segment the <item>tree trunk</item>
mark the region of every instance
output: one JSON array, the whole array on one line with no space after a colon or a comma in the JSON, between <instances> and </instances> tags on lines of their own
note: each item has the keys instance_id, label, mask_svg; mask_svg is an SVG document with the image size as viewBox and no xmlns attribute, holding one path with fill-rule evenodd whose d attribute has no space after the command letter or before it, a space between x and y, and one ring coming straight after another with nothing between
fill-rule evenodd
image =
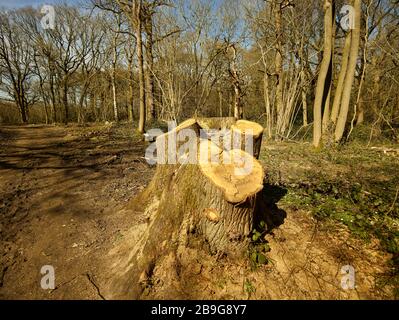
<instances>
[{"instance_id":1,"label":"tree trunk","mask_svg":"<svg viewBox=\"0 0 399 320\"><path fill-rule=\"evenodd\" d=\"M153 71L154 73L153 52L153 26L152 15L150 14L146 20L146 26L145 26L147 38L146 41L146 66L147 64L146 73L146 89L147 87L146 93L148 114L150 120L154 119L157 117L155 105L154 100L154 78Z\"/></svg>"},{"instance_id":2,"label":"tree trunk","mask_svg":"<svg viewBox=\"0 0 399 320\"><path fill-rule=\"evenodd\" d=\"M18 104L19 109L21 117L21 120L23 124L26 124L28 121L27 112L26 107L23 101L19 101Z\"/></svg>"},{"instance_id":3,"label":"tree trunk","mask_svg":"<svg viewBox=\"0 0 399 320\"><path fill-rule=\"evenodd\" d=\"M323 144L331 144L332 138L331 124L330 120L331 106L331 100L333 81L334 56L335 33L336 27L334 18L333 19L332 31L331 48L331 56L330 63L326 79L326 85L328 85L328 88L325 88L326 95L326 99L324 109L322 125L322 134ZM335 16L335 5L336 4L332 3L333 9L333 17Z\"/></svg>"},{"instance_id":4,"label":"tree trunk","mask_svg":"<svg viewBox=\"0 0 399 320\"><path fill-rule=\"evenodd\" d=\"M218 92L219 111L219 116L222 117L223 117L223 96L222 91L220 87L219 86L217 90Z\"/></svg>"},{"instance_id":5,"label":"tree trunk","mask_svg":"<svg viewBox=\"0 0 399 320\"><path fill-rule=\"evenodd\" d=\"M63 97L64 115L64 124L68 124L69 118L69 114L68 97L68 85L66 77L63 82Z\"/></svg>"},{"instance_id":6,"label":"tree trunk","mask_svg":"<svg viewBox=\"0 0 399 320\"><path fill-rule=\"evenodd\" d=\"M263 185L264 172L261 164L249 154L239 149L224 150L210 140L208 136L201 134L202 125L209 129L227 127L236 120L227 118L217 118L213 121L189 119L171 131L156 138L158 165L153 179L145 190L128 204L127 210L142 211L148 218L147 226L142 227L139 238L133 241L128 239L117 244L105 260L115 262L112 266L114 274L110 279L109 285L106 291L110 298L140 298L146 283L150 282L154 272L164 269L166 273L163 281L167 282L169 277L173 277L173 281L178 282L177 268L184 267L184 259L178 258L206 247L211 254L225 254L236 258L245 256L254 224L255 212ZM248 128L254 125L254 131L259 128L257 124L246 122ZM164 148L172 146L175 153L168 153ZM176 158L176 153L180 155L178 163L169 163ZM251 164L251 170L245 172L241 170ZM210 162L216 157L220 162ZM225 159L234 159L230 163ZM130 255L125 251L130 249ZM236 124L236 129L241 125Z\"/></svg>"},{"instance_id":7,"label":"tree trunk","mask_svg":"<svg viewBox=\"0 0 399 320\"><path fill-rule=\"evenodd\" d=\"M284 106L283 95L283 91L284 85L283 80L282 51L283 53L282 38L282 9L280 3L276 3L274 11L275 22L276 38L275 51L276 49L275 56L275 62L276 86L276 91L275 96L276 106L277 122L276 126L278 131L280 130L281 124L283 120L284 111L283 104Z\"/></svg>"},{"instance_id":8,"label":"tree trunk","mask_svg":"<svg viewBox=\"0 0 399 320\"><path fill-rule=\"evenodd\" d=\"M132 57L128 59L128 63L129 83L129 96L128 115L128 121L131 123L133 123L134 119L134 82L133 63L133 55L132 53Z\"/></svg>"},{"instance_id":9,"label":"tree trunk","mask_svg":"<svg viewBox=\"0 0 399 320\"><path fill-rule=\"evenodd\" d=\"M85 80L82 87L80 94L78 105L79 109L79 123L85 123L86 121L86 115L84 112L84 105L85 99L87 104L87 92L89 84L90 83L86 80Z\"/></svg>"},{"instance_id":10,"label":"tree trunk","mask_svg":"<svg viewBox=\"0 0 399 320\"><path fill-rule=\"evenodd\" d=\"M362 101L359 101L358 106L358 112L357 116L356 125L358 125L363 124L364 120L364 110L363 106Z\"/></svg>"},{"instance_id":11,"label":"tree trunk","mask_svg":"<svg viewBox=\"0 0 399 320\"><path fill-rule=\"evenodd\" d=\"M325 13L324 20L324 24L325 32L324 41L323 58L321 64L316 88L314 106L313 142L314 147L319 147L321 139L322 133L322 111L326 101L325 88L330 86L327 80L332 57L332 38L333 16L333 0L325 0L324 7Z\"/></svg>"},{"instance_id":12,"label":"tree trunk","mask_svg":"<svg viewBox=\"0 0 399 320\"><path fill-rule=\"evenodd\" d=\"M45 111L45 123L48 124L49 124L49 117L48 104L46 100L46 98L43 102Z\"/></svg>"},{"instance_id":13,"label":"tree trunk","mask_svg":"<svg viewBox=\"0 0 399 320\"><path fill-rule=\"evenodd\" d=\"M345 39L345 42L342 57L340 75L339 73L338 81L333 102L333 104L330 119L334 124L336 123L338 115L340 108L341 101L345 78L347 72L348 62L350 52L351 42L351 33L348 33Z\"/></svg>"},{"instance_id":14,"label":"tree trunk","mask_svg":"<svg viewBox=\"0 0 399 320\"><path fill-rule=\"evenodd\" d=\"M367 56L368 36L369 30L367 26L366 27L366 31L364 36L363 51L363 55L362 53L363 59L362 58L361 76L358 91L356 103L357 109L357 114L356 125L361 125L364 121L364 108L361 97L363 87L366 73L367 63Z\"/></svg>"},{"instance_id":15,"label":"tree trunk","mask_svg":"<svg viewBox=\"0 0 399 320\"><path fill-rule=\"evenodd\" d=\"M361 0L354 0L354 12L355 10L354 19L354 29L351 31L352 35L352 40L349 59L348 64L348 68L347 73L345 79L344 86L342 94L342 99L340 111L335 131L335 142L339 142L342 138L344 133L346 122L348 114L351 95L352 87L354 80L359 49L360 39L361 12Z\"/></svg>"},{"instance_id":16,"label":"tree trunk","mask_svg":"<svg viewBox=\"0 0 399 320\"><path fill-rule=\"evenodd\" d=\"M264 75L263 81L264 87L263 89L264 93L264 97L266 116L266 126L268 138L270 139L272 135L272 131L273 121L272 117L270 100L269 91L269 75L267 74L267 70L265 70Z\"/></svg>"},{"instance_id":17,"label":"tree trunk","mask_svg":"<svg viewBox=\"0 0 399 320\"><path fill-rule=\"evenodd\" d=\"M146 111L146 98L145 85L144 62L143 56L142 33L142 19L141 15L142 9L142 0L134 0L133 5L133 12L135 24L136 41L137 51L138 64L139 86L139 98L140 102L139 111L139 124L138 129L140 133L145 133Z\"/></svg>"},{"instance_id":18,"label":"tree trunk","mask_svg":"<svg viewBox=\"0 0 399 320\"><path fill-rule=\"evenodd\" d=\"M117 32L113 38L113 58L112 62L111 81L112 85L113 101L113 106L114 120L116 123L119 122L118 108L117 103L116 79L116 71L118 55L117 48L118 33ZM120 24L118 19L118 32L120 28Z\"/></svg>"},{"instance_id":19,"label":"tree trunk","mask_svg":"<svg viewBox=\"0 0 399 320\"><path fill-rule=\"evenodd\" d=\"M52 114L52 122L55 123L57 122L56 105L56 100L54 86L54 75L52 74L50 74L50 91Z\"/></svg>"},{"instance_id":20,"label":"tree trunk","mask_svg":"<svg viewBox=\"0 0 399 320\"><path fill-rule=\"evenodd\" d=\"M234 106L234 116L237 120L243 118L242 94L241 84L241 80L237 69L237 60L236 49L234 45L230 45L227 49L231 49L232 55L232 56L229 68L230 78L231 76L234 93L234 98L233 102Z\"/></svg>"}]
</instances>

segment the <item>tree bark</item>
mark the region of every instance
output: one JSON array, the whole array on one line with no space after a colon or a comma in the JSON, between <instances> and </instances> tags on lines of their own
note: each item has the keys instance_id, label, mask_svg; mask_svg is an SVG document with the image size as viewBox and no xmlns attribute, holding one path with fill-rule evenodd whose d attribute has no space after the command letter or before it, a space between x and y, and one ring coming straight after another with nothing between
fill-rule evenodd
<instances>
[{"instance_id":1,"label":"tree bark","mask_svg":"<svg viewBox=\"0 0 399 320\"><path fill-rule=\"evenodd\" d=\"M68 96L68 81L65 75L65 77L63 80L63 97L64 115L64 124L68 124L69 118L69 113Z\"/></svg>"},{"instance_id":2,"label":"tree bark","mask_svg":"<svg viewBox=\"0 0 399 320\"><path fill-rule=\"evenodd\" d=\"M272 132L273 120L272 116L270 99L269 92L269 75L267 74L267 70L265 70L263 80L263 87L264 99L266 115L266 123L267 133L269 140L272 136Z\"/></svg>"},{"instance_id":3,"label":"tree bark","mask_svg":"<svg viewBox=\"0 0 399 320\"><path fill-rule=\"evenodd\" d=\"M301 83L302 87L301 90L302 108L303 126L307 126L308 124L308 120L307 111L308 107L307 102L307 92L306 77L305 72L303 69L301 72Z\"/></svg>"},{"instance_id":4,"label":"tree bark","mask_svg":"<svg viewBox=\"0 0 399 320\"><path fill-rule=\"evenodd\" d=\"M146 96L145 83L144 62L143 55L142 32L142 0L134 0L132 13L134 16L136 38L136 48L138 61L139 91L139 124L138 129L140 133L145 133L146 111Z\"/></svg>"},{"instance_id":5,"label":"tree bark","mask_svg":"<svg viewBox=\"0 0 399 320\"><path fill-rule=\"evenodd\" d=\"M138 241L121 243L111 251L112 257L106 257L107 261L119 261L113 267L114 274L109 283L107 291L111 298L140 298L145 285L151 278L154 271L161 269L167 260L172 259L172 266L168 265L167 276L176 273L176 266L185 261L179 261L179 257L194 250L206 249L212 254L226 254L232 257L243 257L246 253L255 218L255 211L263 186L264 172L261 164L249 154L239 149L224 150L202 135L200 130L206 127L207 129L228 127L235 121L227 117L213 119L189 119L171 131L157 138L158 165L153 179L145 190L128 204L127 209L134 211L141 210L148 218L147 226L142 231ZM178 152L180 161L171 165L169 152L160 152L161 147L171 146L170 141L176 142L173 147L177 152L183 148L186 152ZM238 174L236 170L250 163L253 168L244 175ZM192 139L188 145L186 139L176 141L176 137L183 137L189 128ZM216 163L210 161L215 156L219 159L236 159L232 163L224 162ZM252 124L258 129L258 124L247 122L248 128ZM193 163L186 162L194 154ZM130 246L130 255L125 251Z\"/></svg>"},{"instance_id":6,"label":"tree bark","mask_svg":"<svg viewBox=\"0 0 399 320\"><path fill-rule=\"evenodd\" d=\"M146 89L147 87L146 93L148 114L150 120L154 119L157 117L154 99L154 78L153 71L154 73L153 52L153 26L152 15L151 12L147 18L146 16L146 21L145 28L147 37L146 42L146 62L147 68L145 69L146 73Z\"/></svg>"},{"instance_id":7,"label":"tree bark","mask_svg":"<svg viewBox=\"0 0 399 320\"><path fill-rule=\"evenodd\" d=\"M128 121L133 124L134 118L134 82L133 63L133 52L131 56L126 59L128 59L128 63L129 83L129 91L128 96L129 94L128 109Z\"/></svg>"},{"instance_id":8,"label":"tree bark","mask_svg":"<svg viewBox=\"0 0 399 320\"><path fill-rule=\"evenodd\" d=\"M242 92L241 85L241 81L237 68L237 58L236 49L234 45L230 45L227 49L231 49L232 56L229 68L230 78L231 76L234 92L234 98L233 102L234 106L234 116L237 120L243 118Z\"/></svg>"},{"instance_id":9,"label":"tree bark","mask_svg":"<svg viewBox=\"0 0 399 320\"><path fill-rule=\"evenodd\" d=\"M283 77L282 54L283 50L282 41L282 9L280 3L276 3L274 11L275 23L276 34L275 55L275 64L276 86L275 100L276 102L277 126L277 131L281 126L283 120L284 110L283 90L284 88Z\"/></svg>"},{"instance_id":10,"label":"tree bark","mask_svg":"<svg viewBox=\"0 0 399 320\"><path fill-rule=\"evenodd\" d=\"M351 31L352 35L352 40L348 65L347 73L345 79L344 86L342 94L342 99L340 111L335 131L335 142L339 142L342 138L344 133L346 122L348 114L351 95L352 87L354 80L359 49L360 39L361 12L361 0L354 0L354 12L355 10L354 19L354 29Z\"/></svg>"},{"instance_id":11,"label":"tree bark","mask_svg":"<svg viewBox=\"0 0 399 320\"><path fill-rule=\"evenodd\" d=\"M54 74L53 69L51 69L49 77L50 78L49 82L50 88L51 106L52 110L52 122L55 123L57 122L56 101L54 85Z\"/></svg>"},{"instance_id":12,"label":"tree bark","mask_svg":"<svg viewBox=\"0 0 399 320\"><path fill-rule=\"evenodd\" d=\"M113 49L112 63L111 78L112 88L113 100L113 106L114 120L116 123L119 122L119 118L117 100L116 78L116 72L118 57L118 41L119 33L121 26L120 17L118 14L117 19L118 29L114 36L113 37L113 44L112 42Z\"/></svg>"},{"instance_id":13,"label":"tree bark","mask_svg":"<svg viewBox=\"0 0 399 320\"><path fill-rule=\"evenodd\" d=\"M350 52L351 42L351 33L348 33L345 39L344 49L343 49L341 65L341 69L339 74L338 81L334 97L332 109L330 119L334 124L336 123L340 108L341 101L343 88L346 74L347 73L348 61Z\"/></svg>"},{"instance_id":14,"label":"tree bark","mask_svg":"<svg viewBox=\"0 0 399 320\"><path fill-rule=\"evenodd\" d=\"M319 75L316 88L314 105L313 144L315 147L319 147L321 139L322 133L322 111L326 101L325 88L329 86L329 83L327 83L327 79L328 73L330 67L332 56L332 38L333 16L333 7L334 3L333 0L325 0L324 7L325 12L324 21L324 26L325 30L324 41L323 57L320 68Z\"/></svg>"},{"instance_id":15,"label":"tree bark","mask_svg":"<svg viewBox=\"0 0 399 320\"><path fill-rule=\"evenodd\" d=\"M23 124L26 124L28 121L27 112L26 107L23 101L18 101L18 105L21 117L21 120Z\"/></svg>"}]
</instances>

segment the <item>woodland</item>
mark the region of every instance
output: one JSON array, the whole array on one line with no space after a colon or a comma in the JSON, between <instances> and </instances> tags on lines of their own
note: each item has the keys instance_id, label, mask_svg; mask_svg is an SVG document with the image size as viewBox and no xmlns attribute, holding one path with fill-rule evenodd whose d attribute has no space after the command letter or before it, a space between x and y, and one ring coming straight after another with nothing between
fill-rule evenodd
<instances>
[{"instance_id":1,"label":"woodland","mask_svg":"<svg viewBox=\"0 0 399 320\"><path fill-rule=\"evenodd\" d=\"M2 254L0 258L0 299L399 299L399 92L399 0L78 0L61 3L0 6L0 238ZM241 177L233 164L201 162L195 153L194 162L149 162L145 152L152 144L158 151L176 135L184 135L187 129L194 134L193 146L240 159L241 165L251 163L251 172ZM211 136L218 130L243 140L251 138L251 151L242 144L227 148ZM55 266L55 286L41 287L41 266ZM183 151L182 160L192 157Z\"/></svg>"}]
</instances>

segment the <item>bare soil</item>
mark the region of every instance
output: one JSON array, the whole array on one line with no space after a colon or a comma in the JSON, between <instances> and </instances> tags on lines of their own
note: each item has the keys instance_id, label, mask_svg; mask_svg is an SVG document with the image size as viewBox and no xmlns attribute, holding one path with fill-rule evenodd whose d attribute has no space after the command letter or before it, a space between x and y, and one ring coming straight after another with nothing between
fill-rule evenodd
<instances>
[{"instance_id":1,"label":"bare soil","mask_svg":"<svg viewBox=\"0 0 399 320\"><path fill-rule=\"evenodd\" d=\"M146 225L145 217L133 214L125 208L126 203L141 191L150 181L155 169L143 160L145 144L132 134L128 134L128 127L98 126L83 127L40 126L0 127L0 228L1 240L0 275L0 299L106 299L105 282L112 278L114 261L109 261L116 246L123 240L125 245L134 240ZM352 237L346 227L338 223L316 221L306 209L294 210L277 203L278 211L283 217L281 224L265 237L271 249L268 255L269 264L253 269L248 260L232 261L226 258L208 255L206 251L188 251L183 268L178 275L180 279L178 291L168 280L168 261L164 262L155 272L142 298L238 299L393 299L392 288L388 286L381 287L377 285L379 276L388 272L390 255L384 252L376 239L366 242ZM40 285L42 265L51 265L55 267L56 285L55 290L43 290ZM341 289L341 267L350 264L356 269L356 288L352 290Z\"/></svg>"}]
</instances>

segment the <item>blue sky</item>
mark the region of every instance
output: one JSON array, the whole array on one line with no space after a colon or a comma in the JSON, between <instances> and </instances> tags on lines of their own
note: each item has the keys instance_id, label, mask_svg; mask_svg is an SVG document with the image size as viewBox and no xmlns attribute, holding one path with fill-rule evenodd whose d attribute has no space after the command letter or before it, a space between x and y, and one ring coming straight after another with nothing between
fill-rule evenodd
<instances>
[{"instance_id":1,"label":"blue sky","mask_svg":"<svg viewBox=\"0 0 399 320\"><path fill-rule=\"evenodd\" d=\"M39 7L45 4L64 3L72 4L80 2L80 0L70 0L66 1L54 0L0 0L0 8L9 8L7 9L14 8L20 8L26 6ZM81 1L84 2L84 0ZM88 1L90 0L85 0Z\"/></svg>"}]
</instances>

